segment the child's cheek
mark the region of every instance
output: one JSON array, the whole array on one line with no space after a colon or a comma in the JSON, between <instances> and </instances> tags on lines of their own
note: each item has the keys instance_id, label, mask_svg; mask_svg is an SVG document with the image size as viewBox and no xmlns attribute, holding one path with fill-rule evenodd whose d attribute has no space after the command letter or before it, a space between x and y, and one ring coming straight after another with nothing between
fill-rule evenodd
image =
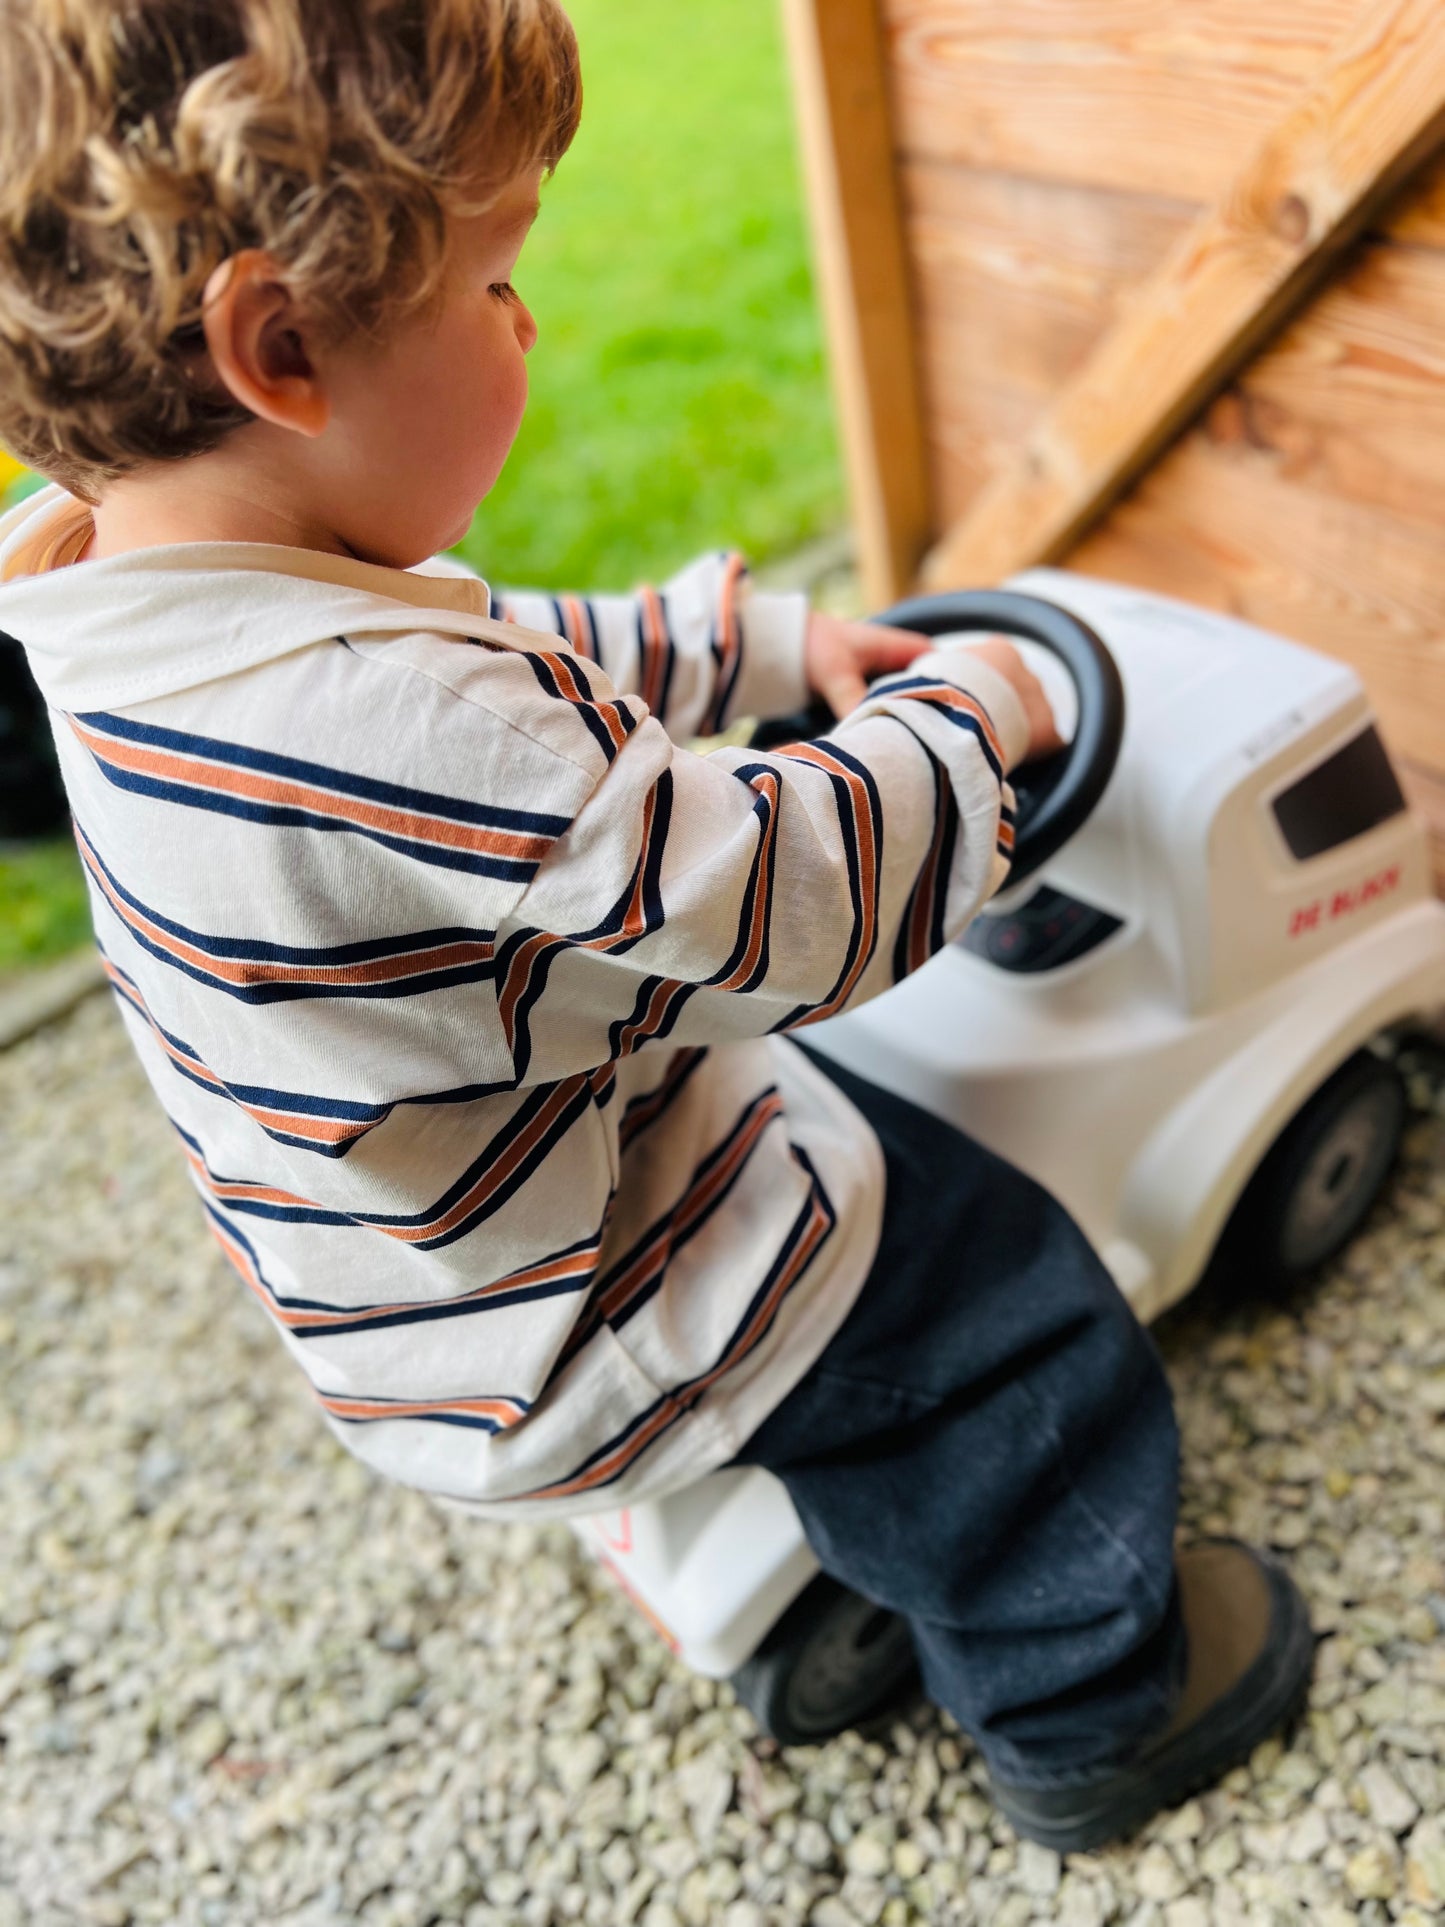
<instances>
[{"instance_id":1,"label":"child's cheek","mask_svg":"<svg viewBox=\"0 0 1445 1927\"><path fill-rule=\"evenodd\" d=\"M519 431L527 406L528 382L525 361L519 350L514 347L511 352L500 357L492 365L482 412L481 432L489 460L490 473L484 485L489 489L499 474Z\"/></svg>"}]
</instances>

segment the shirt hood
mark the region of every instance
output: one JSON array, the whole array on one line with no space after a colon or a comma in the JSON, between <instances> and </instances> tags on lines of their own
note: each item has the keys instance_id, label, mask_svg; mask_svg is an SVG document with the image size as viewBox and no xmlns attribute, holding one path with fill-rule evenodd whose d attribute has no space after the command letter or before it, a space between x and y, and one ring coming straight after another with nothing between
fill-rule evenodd
<instances>
[{"instance_id":1,"label":"shirt hood","mask_svg":"<svg viewBox=\"0 0 1445 1927\"><path fill-rule=\"evenodd\" d=\"M201 684L341 635L427 630L515 643L517 631L491 618L491 592L480 578L445 557L406 571L284 545L220 542L177 543L3 580L13 559L74 503L67 491L51 485L0 516L0 631L22 642L40 689L51 706L70 711L117 708Z\"/></svg>"}]
</instances>

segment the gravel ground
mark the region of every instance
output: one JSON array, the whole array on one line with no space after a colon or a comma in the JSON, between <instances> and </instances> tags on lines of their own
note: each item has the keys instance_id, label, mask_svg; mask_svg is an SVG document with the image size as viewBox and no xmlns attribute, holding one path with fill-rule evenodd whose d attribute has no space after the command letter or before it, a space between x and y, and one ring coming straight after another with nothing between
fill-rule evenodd
<instances>
[{"instance_id":1,"label":"gravel ground","mask_svg":"<svg viewBox=\"0 0 1445 1927\"><path fill-rule=\"evenodd\" d=\"M1288 1746L1269 1742L1222 1786L1118 1849L1067 1860L1018 1842L982 1796L978 1761L947 1719L920 1705L885 1735L777 1754L723 1689L683 1673L563 1529L494 1528L447 1515L370 1477L331 1441L265 1321L206 1237L169 1130L148 1097L108 1000L98 998L0 1058L0 1927L257 1926L496 1927L708 1927L1058 1921L1071 1927L1439 1921L1445 1892L1445 1115L1423 1084L1401 1174L1344 1263L1291 1309L1185 1307L1160 1333L1182 1410L1191 1524L1285 1547L1327 1633L1309 1715Z\"/></svg>"}]
</instances>

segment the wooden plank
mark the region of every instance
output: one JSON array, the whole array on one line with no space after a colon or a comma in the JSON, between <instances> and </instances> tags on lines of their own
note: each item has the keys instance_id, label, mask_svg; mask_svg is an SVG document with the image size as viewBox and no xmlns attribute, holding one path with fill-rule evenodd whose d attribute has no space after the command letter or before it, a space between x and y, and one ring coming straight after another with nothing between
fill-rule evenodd
<instances>
[{"instance_id":1,"label":"wooden plank","mask_svg":"<svg viewBox=\"0 0 1445 1927\"><path fill-rule=\"evenodd\" d=\"M1341 250L1445 136L1445 11L1436 0L1379 0L1252 158L1218 204L1201 217L1148 283L1032 438L1017 465L991 485L962 526L947 534L925 569L932 585L995 579L1024 564L1059 555L1155 456L1333 266Z\"/></svg>"},{"instance_id":2,"label":"wooden plank","mask_svg":"<svg viewBox=\"0 0 1445 1927\"><path fill-rule=\"evenodd\" d=\"M959 519L1042 418L1050 400L1082 363L1129 296L1190 223L1188 203L1056 185L925 162L902 165L906 235L915 273L919 357L926 403L933 500L944 527ZM1233 404L1237 435L1279 453L1290 473L1405 516L1435 518L1445 490L1445 254L1423 246L1368 245L1272 348L1248 365ZM1418 220L1414 192L1384 234Z\"/></svg>"},{"instance_id":3,"label":"wooden plank","mask_svg":"<svg viewBox=\"0 0 1445 1927\"><path fill-rule=\"evenodd\" d=\"M866 595L875 607L888 603L910 582L933 528L909 288L897 195L882 36L875 0L784 0L817 257Z\"/></svg>"},{"instance_id":4,"label":"wooden plank","mask_svg":"<svg viewBox=\"0 0 1445 1927\"><path fill-rule=\"evenodd\" d=\"M1133 288L1143 281L1193 218L1190 205L1153 196L1125 195L995 175L933 163L905 163L901 170L906 235L915 275L918 336L933 472L933 497L941 525L952 523L1028 434L1062 384L1080 367Z\"/></svg>"},{"instance_id":5,"label":"wooden plank","mask_svg":"<svg viewBox=\"0 0 1445 1927\"><path fill-rule=\"evenodd\" d=\"M1394 751L1426 769L1445 767L1445 746L1439 720L1445 713L1445 551L1437 526L1419 525L1305 485L1287 472L1280 456L1215 429L1214 415L1170 454L1069 558L1067 566L1228 611L1352 664L1368 687Z\"/></svg>"},{"instance_id":6,"label":"wooden plank","mask_svg":"<svg viewBox=\"0 0 1445 1927\"><path fill-rule=\"evenodd\" d=\"M904 163L900 170L907 240L914 271L920 320L948 330L947 362L937 369L953 387L997 380L1018 381L1051 395L1080 368L1135 288L1145 282L1196 215L1190 204L1157 196L1129 195L1037 182L929 163ZM929 420L941 398L937 385L928 390Z\"/></svg>"},{"instance_id":7,"label":"wooden plank","mask_svg":"<svg viewBox=\"0 0 1445 1927\"><path fill-rule=\"evenodd\" d=\"M883 0L890 33L896 121L902 152L1016 174L1130 190L1167 184L1170 192L1204 205L1216 199L1264 128L1277 121L1361 14L1363 0L1293 0L1262 6L1258 0Z\"/></svg>"},{"instance_id":8,"label":"wooden plank","mask_svg":"<svg viewBox=\"0 0 1445 1927\"><path fill-rule=\"evenodd\" d=\"M1445 249L1445 157L1427 166L1391 210L1387 210L1381 229L1390 239L1404 244Z\"/></svg>"},{"instance_id":9,"label":"wooden plank","mask_svg":"<svg viewBox=\"0 0 1445 1927\"><path fill-rule=\"evenodd\" d=\"M1217 439L1229 431L1277 458L1281 474L1315 489L1381 510L1438 534L1445 497L1445 252L1375 243L1362 250L1348 274L1335 281L1269 352L1257 358L1244 372L1230 401L1210 418Z\"/></svg>"}]
</instances>

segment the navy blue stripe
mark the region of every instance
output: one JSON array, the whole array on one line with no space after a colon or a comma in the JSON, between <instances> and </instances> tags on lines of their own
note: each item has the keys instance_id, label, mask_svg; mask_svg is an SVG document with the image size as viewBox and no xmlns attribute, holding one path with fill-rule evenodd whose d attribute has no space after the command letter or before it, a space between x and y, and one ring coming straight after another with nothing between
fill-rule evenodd
<instances>
[{"instance_id":1,"label":"navy blue stripe","mask_svg":"<svg viewBox=\"0 0 1445 1927\"><path fill-rule=\"evenodd\" d=\"M557 838L570 827L570 818L488 805L435 792L405 787L352 772L223 740L162 728L104 712L77 713L76 721L101 732L150 747L199 756L271 776L314 784L361 800L432 815L476 827Z\"/></svg>"},{"instance_id":2,"label":"navy blue stripe","mask_svg":"<svg viewBox=\"0 0 1445 1927\"><path fill-rule=\"evenodd\" d=\"M547 664L531 653L526 653L524 658L531 666L536 679L546 694L556 700L564 702L575 711L594 738L608 763L614 761L617 751L610 733L590 701L581 701L565 696ZM577 679L585 688L585 680L581 675L579 661Z\"/></svg>"},{"instance_id":3,"label":"navy blue stripe","mask_svg":"<svg viewBox=\"0 0 1445 1927\"><path fill-rule=\"evenodd\" d=\"M417 1215L334 1212L309 1202L282 1205L261 1200L223 1199L228 1211L277 1222L337 1228L374 1229L383 1232L419 1230L445 1216L500 1157L554 1093L545 1085L532 1093L505 1127L495 1135L483 1153L437 1202ZM412 1248L425 1251L440 1249L457 1242L502 1208L531 1176L593 1102L590 1087L584 1082L573 1100L509 1177L448 1232L416 1241ZM206 1164L207 1175L216 1185L259 1184L260 1180L216 1175ZM204 1160L200 1147L185 1131L180 1132Z\"/></svg>"},{"instance_id":4,"label":"navy blue stripe","mask_svg":"<svg viewBox=\"0 0 1445 1927\"><path fill-rule=\"evenodd\" d=\"M1005 779L1005 772L979 719L967 712L937 699L915 693L938 688L939 678L895 677L881 680L870 688L869 701L879 698L901 698L934 711L955 726L974 736L983 751L988 766L1001 785ZM969 692L959 690L975 703L980 700ZM905 716L896 716L896 720L905 721Z\"/></svg>"},{"instance_id":5,"label":"navy blue stripe","mask_svg":"<svg viewBox=\"0 0 1445 1927\"><path fill-rule=\"evenodd\" d=\"M659 975L644 979L629 1017L615 1021L609 1028L609 1053L612 1061L617 1061L638 1051L647 1043L664 1039L671 1035L686 1005L697 992L698 986L674 982L663 1018L655 1030L646 1030L629 1044L624 1045L624 1032L641 1025L655 992L669 980Z\"/></svg>"},{"instance_id":6,"label":"navy blue stripe","mask_svg":"<svg viewBox=\"0 0 1445 1927\"><path fill-rule=\"evenodd\" d=\"M579 1480L595 1465L624 1447L666 1403L676 1401L680 1408L672 1425L682 1418L704 1396L717 1365L734 1348L801 1243L811 1219L815 1201L824 1209L828 1227L817 1249L822 1250L837 1229L837 1213L807 1154L795 1146L792 1154L811 1179L810 1194L789 1231L776 1258L713 1364L708 1369L652 1402L639 1416L588 1456L574 1470L546 1484L548 1488ZM673 1428L669 1423L636 1458L626 1459L616 1472L588 1489L600 1492L627 1475ZM786 1292L772 1315L759 1332L750 1351L763 1341L772 1329L787 1297ZM789 1292L808 1274L805 1265ZM726 1374L718 1383L727 1383Z\"/></svg>"},{"instance_id":7,"label":"navy blue stripe","mask_svg":"<svg viewBox=\"0 0 1445 1927\"><path fill-rule=\"evenodd\" d=\"M662 1083L653 1091L632 1101L624 1113L619 1128L620 1148L624 1154L635 1141L660 1120L682 1094L709 1053L705 1046L679 1053L673 1064L682 1063L682 1070L676 1071L671 1065Z\"/></svg>"},{"instance_id":8,"label":"navy blue stripe","mask_svg":"<svg viewBox=\"0 0 1445 1927\"><path fill-rule=\"evenodd\" d=\"M673 1228L686 1205L686 1196L725 1158L750 1125L760 1105L775 1093L771 1086L750 1105L727 1138L696 1167L677 1206L660 1218L634 1246L631 1254L612 1267L594 1290L599 1299L636 1259L652 1239L665 1234L665 1242L648 1271L622 1306L608 1315L606 1322L616 1329L621 1329L656 1295L673 1260L706 1227L750 1167L758 1146L739 1164L735 1172L685 1228L675 1232ZM767 1136L765 1131L757 1142L759 1146Z\"/></svg>"},{"instance_id":9,"label":"navy blue stripe","mask_svg":"<svg viewBox=\"0 0 1445 1927\"><path fill-rule=\"evenodd\" d=\"M555 937L533 960L526 983L513 1008L512 1056L518 1082L525 1076L532 1052L530 1017L544 992L553 962L566 950L606 944L611 955L622 956L662 925L664 917L660 885L661 870L671 825L673 801L673 779L670 771L663 771L653 788L656 798L649 840L639 854L628 883L602 921L590 931ZM496 976L505 996L513 960L526 945L545 933L530 928L517 931L504 945L496 960ZM614 945L607 942L621 934L640 882L642 891L643 925L637 936Z\"/></svg>"},{"instance_id":10,"label":"navy blue stripe","mask_svg":"<svg viewBox=\"0 0 1445 1927\"><path fill-rule=\"evenodd\" d=\"M809 1193L774 1262L751 1298L728 1339L717 1355L719 1362L736 1345L770 1292L805 1235L816 1202L822 1209L828 1225L817 1248L818 1254L823 1250L837 1229L837 1213L811 1159L801 1146L793 1143L790 1147L793 1158L804 1170L810 1181ZM771 1316L756 1336L752 1350L767 1336L787 1300L786 1292ZM694 1386L703 1382L716 1367L716 1361L711 1369L688 1383ZM806 1265L789 1288L790 1293L807 1273Z\"/></svg>"},{"instance_id":11,"label":"navy blue stripe","mask_svg":"<svg viewBox=\"0 0 1445 1927\"><path fill-rule=\"evenodd\" d=\"M372 1315L363 1307L357 1317L345 1311L346 1325L320 1329L294 1332L297 1339L322 1338L410 1326L486 1314L493 1311L562 1296L583 1294L592 1287L591 1273L491 1293L484 1299L441 1300L414 1307L377 1307ZM601 1229L595 1235L519 1269L527 1270L560 1261L600 1244Z\"/></svg>"},{"instance_id":12,"label":"navy blue stripe","mask_svg":"<svg viewBox=\"0 0 1445 1927\"><path fill-rule=\"evenodd\" d=\"M825 770L833 787L847 867L853 922L843 966L830 992L815 1003L800 1004L772 1028L774 1032L786 1031L837 999L861 952L863 925L861 853L854 827L852 794L845 777ZM880 880L883 860L883 829L881 803L874 778L868 767L844 750L835 738L828 738L827 751L864 781L873 828L875 850L873 888L875 911L875 927L868 954L859 973L859 981L875 953L882 926ZM818 765L809 762L806 767L818 769Z\"/></svg>"},{"instance_id":13,"label":"navy blue stripe","mask_svg":"<svg viewBox=\"0 0 1445 1927\"><path fill-rule=\"evenodd\" d=\"M704 988L725 983L738 967L750 944L759 888L766 890L763 938L757 965L736 994L745 995L756 989L766 976L770 953L770 938L777 837L769 838L769 830L774 827L775 810L781 806L781 793L777 806L764 792L755 795L752 811L759 820L759 837L744 893L735 947L727 962L704 984ZM739 767L729 773L750 786L756 777L778 775L770 766L758 764ZM767 859L767 875L762 875L765 852Z\"/></svg>"},{"instance_id":14,"label":"navy blue stripe","mask_svg":"<svg viewBox=\"0 0 1445 1927\"><path fill-rule=\"evenodd\" d=\"M383 1104L374 1105L239 1084L220 1078L215 1085L173 1062L171 1067L208 1093L240 1104L288 1111L349 1122L363 1122L372 1128L386 1121L395 1108L468 1104L517 1091L515 1079L475 1084L442 1091L400 1095ZM340 1145L325 1145L260 1124L259 1120L251 1119L272 1139L334 1159L344 1158L365 1133L361 1133ZM176 1049L211 1070L195 1049L160 1026L145 1008L133 979L116 965L112 965L134 994L130 999L138 1015ZM599 1106L610 1098L612 1087L599 1096ZM126 997L120 986L112 986L117 996Z\"/></svg>"},{"instance_id":15,"label":"navy blue stripe","mask_svg":"<svg viewBox=\"0 0 1445 1927\"><path fill-rule=\"evenodd\" d=\"M507 1421L489 1418L476 1414L437 1412L397 1412L394 1417L401 1422L451 1425L459 1428L480 1430L493 1435L521 1422L520 1418ZM327 1412L334 1423L359 1426L387 1422L389 1415L385 1412L357 1415ZM532 1408L529 1402L503 1394L479 1393L470 1396L497 1399L519 1407L524 1417ZM384 1401L371 1398L366 1402L404 1404L409 1401ZM344 1397L348 1394L323 1394L319 1396Z\"/></svg>"},{"instance_id":16,"label":"navy blue stripe","mask_svg":"<svg viewBox=\"0 0 1445 1927\"><path fill-rule=\"evenodd\" d=\"M895 983L910 972L913 919L921 892L932 890L929 918L928 952L930 956L942 947L948 885L956 843L959 815L951 784L942 763L925 744L920 744L931 768L934 782L935 835L941 830L936 861L932 843L924 858L901 919L894 947L892 969Z\"/></svg>"},{"instance_id":17,"label":"navy blue stripe","mask_svg":"<svg viewBox=\"0 0 1445 1927\"><path fill-rule=\"evenodd\" d=\"M451 1231L419 1242L412 1248L428 1251L441 1249L459 1241L499 1211L525 1185L575 1125L593 1106L593 1093L584 1081L573 1101L567 1105L544 1136L511 1175ZM379 1227L416 1228L444 1215L480 1175L503 1152L522 1126L513 1124L502 1131L465 1176L432 1211L411 1219L363 1215L356 1222ZM538 1094L545 1100L552 1092L544 1086ZM534 1106L523 1106L529 1118L533 1113Z\"/></svg>"},{"instance_id":18,"label":"navy blue stripe","mask_svg":"<svg viewBox=\"0 0 1445 1927\"><path fill-rule=\"evenodd\" d=\"M946 938L947 906L961 820L956 799L949 784L943 804L946 812L944 832L934 877L934 899L930 938L930 954L936 954L944 945Z\"/></svg>"},{"instance_id":19,"label":"navy blue stripe","mask_svg":"<svg viewBox=\"0 0 1445 1927\"><path fill-rule=\"evenodd\" d=\"M279 1002L357 998L376 1000L415 995L439 988L492 981L498 968L495 958L436 968L379 984L273 983L238 985L177 957L121 917L129 936L160 962L245 1004L264 1005ZM335 966L406 952L431 941L492 941L491 932L428 933L359 942L329 951L297 951L288 955L283 947L196 931L152 908L123 885L81 828L90 857L116 895L132 912L157 926L169 936L219 960L291 962Z\"/></svg>"},{"instance_id":20,"label":"navy blue stripe","mask_svg":"<svg viewBox=\"0 0 1445 1927\"><path fill-rule=\"evenodd\" d=\"M230 1221L229 1207L203 1197L199 1200L206 1215L243 1249L271 1302L285 1311L329 1313L342 1313L346 1308L323 1301L286 1297L276 1291L266 1278L257 1251L238 1226Z\"/></svg>"},{"instance_id":21,"label":"navy blue stripe","mask_svg":"<svg viewBox=\"0 0 1445 1927\"><path fill-rule=\"evenodd\" d=\"M693 1192L725 1159L757 1115L757 1110L777 1093L773 1084L752 1099L727 1134L692 1170L680 1199L650 1225L592 1287L593 1308L587 1311L554 1370L559 1373L603 1323L619 1329L654 1296L675 1253L684 1250L730 1193L751 1162L750 1153L689 1229L675 1234L674 1229ZM596 1307L656 1239L664 1239L661 1249L622 1307L604 1316Z\"/></svg>"},{"instance_id":22,"label":"navy blue stripe","mask_svg":"<svg viewBox=\"0 0 1445 1927\"><path fill-rule=\"evenodd\" d=\"M462 851L394 835L348 820L289 806L274 806L200 787L190 788L120 769L95 755L98 767L113 787L179 806L192 808L276 828L297 828L314 832L355 835L412 860L465 873L525 884L536 874L539 860L503 858L476 852Z\"/></svg>"},{"instance_id":23,"label":"navy blue stripe","mask_svg":"<svg viewBox=\"0 0 1445 1927\"><path fill-rule=\"evenodd\" d=\"M584 1275L492 1294L483 1301L445 1302L429 1305L423 1309L401 1311L348 1321L344 1327L294 1331L292 1336L299 1340L326 1338L441 1321L498 1310L568 1295L581 1295L591 1288L591 1278Z\"/></svg>"},{"instance_id":24,"label":"navy blue stripe","mask_svg":"<svg viewBox=\"0 0 1445 1927\"><path fill-rule=\"evenodd\" d=\"M676 671L677 651L667 599L660 594L658 599L662 610L664 637L664 665L656 712L660 720L666 720Z\"/></svg>"}]
</instances>

